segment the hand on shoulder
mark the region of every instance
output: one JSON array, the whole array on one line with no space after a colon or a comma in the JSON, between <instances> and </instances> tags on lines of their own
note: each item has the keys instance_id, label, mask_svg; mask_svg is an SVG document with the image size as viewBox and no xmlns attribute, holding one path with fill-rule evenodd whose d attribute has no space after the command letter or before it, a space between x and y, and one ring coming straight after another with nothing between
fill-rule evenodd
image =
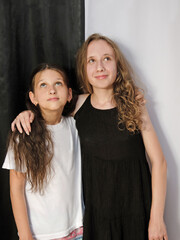
<instances>
[{"instance_id":1,"label":"hand on shoulder","mask_svg":"<svg viewBox=\"0 0 180 240\"><path fill-rule=\"evenodd\" d=\"M15 131L16 127L17 129L21 134L23 131L24 130L28 136L30 131L31 133L31 127L30 123L32 123L34 119L34 115L30 110L26 110L26 111L21 112L14 120L11 124L11 130L14 131Z\"/></svg>"},{"instance_id":2,"label":"hand on shoulder","mask_svg":"<svg viewBox=\"0 0 180 240\"><path fill-rule=\"evenodd\" d=\"M135 98L139 103L142 107L143 106L146 104L146 98L145 100L144 95L142 91L141 92L139 88L138 90L135 91Z\"/></svg>"}]
</instances>

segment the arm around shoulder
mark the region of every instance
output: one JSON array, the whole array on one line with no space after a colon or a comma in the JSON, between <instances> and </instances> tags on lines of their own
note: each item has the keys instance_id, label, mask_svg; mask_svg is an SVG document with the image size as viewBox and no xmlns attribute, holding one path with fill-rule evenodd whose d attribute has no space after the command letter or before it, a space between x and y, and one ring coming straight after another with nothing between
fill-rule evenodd
<instances>
[{"instance_id":1,"label":"arm around shoulder","mask_svg":"<svg viewBox=\"0 0 180 240\"><path fill-rule=\"evenodd\" d=\"M81 107L85 101L86 99L89 95L90 94L80 94L78 97L78 98L74 112L72 113L73 117Z\"/></svg>"}]
</instances>

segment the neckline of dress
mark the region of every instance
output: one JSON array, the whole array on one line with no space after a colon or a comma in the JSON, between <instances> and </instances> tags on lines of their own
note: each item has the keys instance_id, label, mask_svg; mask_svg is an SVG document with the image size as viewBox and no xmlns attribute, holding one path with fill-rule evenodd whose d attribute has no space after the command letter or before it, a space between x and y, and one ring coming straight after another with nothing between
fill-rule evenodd
<instances>
[{"instance_id":1,"label":"neckline of dress","mask_svg":"<svg viewBox=\"0 0 180 240\"><path fill-rule=\"evenodd\" d=\"M91 100L91 93L89 96L89 104L91 107L93 109L97 111L111 111L117 109L117 107L110 108L106 109L102 109L96 108L92 105Z\"/></svg>"}]
</instances>

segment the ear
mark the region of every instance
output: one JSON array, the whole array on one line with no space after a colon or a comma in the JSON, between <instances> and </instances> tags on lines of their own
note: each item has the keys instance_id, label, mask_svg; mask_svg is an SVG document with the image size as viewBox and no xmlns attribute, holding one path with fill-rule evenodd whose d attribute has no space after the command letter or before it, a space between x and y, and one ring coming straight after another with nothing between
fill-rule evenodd
<instances>
[{"instance_id":1,"label":"ear","mask_svg":"<svg viewBox=\"0 0 180 240\"><path fill-rule=\"evenodd\" d=\"M36 107L38 103L33 92L31 90L29 93L29 97L32 103L33 103Z\"/></svg>"},{"instance_id":2,"label":"ear","mask_svg":"<svg viewBox=\"0 0 180 240\"><path fill-rule=\"evenodd\" d=\"M67 101L70 102L72 99L72 89L70 87L68 90L68 97Z\"/></svg>"}]
</instances>

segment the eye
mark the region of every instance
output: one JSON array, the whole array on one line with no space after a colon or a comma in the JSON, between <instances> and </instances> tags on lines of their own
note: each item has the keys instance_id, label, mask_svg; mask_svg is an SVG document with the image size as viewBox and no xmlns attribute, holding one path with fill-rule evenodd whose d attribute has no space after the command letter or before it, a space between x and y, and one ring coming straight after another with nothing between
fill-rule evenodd
<instances>
[{"instance_id":1,"label":"eye","mask_svg":"<svg viewBox=\"0 0 180 240\"><path fill-rule=\"evenodd\" d=\"M107 57L104 58L105 61L107 61L111 60L111 58L107 56Z\"/></svg>"},{"instance_id":2,"label":"eye","mask_svg":"<svg viewBox=\"0 0 180 240\"><path fill-rule=\"evenodd\" d=\"M40 86L42 88L46 87L47 86L46 83L41 83Z\"/></svg>"},{"instance_id":3,"label":"eye","mask_svg":"<svg viewBox=\"0 0 180 240\"><path fill-rule=\"evenodd\" d=\"M88 63L94 63L95 61L95 60L91 58L91 59L88 60Z\"/></svg>"},{"instance_id":4,"label":"eye","mask_svg":"<svg viewBox=\"0 0 180 240\"><path fill-rule=\"evenodd\" d=\"M62 86L62 82L56 82L56 86Z\"/></svg>"}]
</instances>

